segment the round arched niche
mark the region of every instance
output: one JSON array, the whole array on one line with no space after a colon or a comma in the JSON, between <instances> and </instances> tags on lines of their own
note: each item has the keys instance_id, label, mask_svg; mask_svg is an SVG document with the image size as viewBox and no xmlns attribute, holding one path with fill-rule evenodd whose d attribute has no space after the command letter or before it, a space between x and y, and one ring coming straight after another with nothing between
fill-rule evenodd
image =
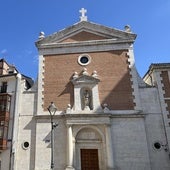
<instances>
[{"instance_id":1,"label":"round arched niche","mask_svg":"<svg viewBox=\"0 0 170 170\"><path fill-rule=\"evenodd\" d=\"M87 87L83 87L83 89L82 87L80 91L81 101L81 106L82 110L89 110L87 109L92 110L93 110L93 105L92 100L93 102L92 97L92 90L91 89Z\"/></svg>"},{"instance_id":2,"label":"round arched niche","mask_svg":"<svg viewBox=\"0 0 170 170\"><path fill-rule=\"evenodd\" d=\"M85 141L83 142L88 141L102 141L102 139L101 135L97 132L98 131L89 127L86 127L82 129L77 133L76 137L76 141L78 142L81 141Z\"/></svg>"}]
</instances>

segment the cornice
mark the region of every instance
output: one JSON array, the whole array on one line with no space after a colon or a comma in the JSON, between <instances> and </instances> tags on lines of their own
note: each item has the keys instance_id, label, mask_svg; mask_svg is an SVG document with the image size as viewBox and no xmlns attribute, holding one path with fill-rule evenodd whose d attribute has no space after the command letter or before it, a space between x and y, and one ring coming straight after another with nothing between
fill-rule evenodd
<instances>
[{"instance_id":1,"label":"cornice","mask_svg":"<svg viewBox=\"0 0 170 170\"><path fill-rule=\"evenodd\" d=\"M54 119L59 119L63 118L67 120L68 119L82 119L93 118L97 118L101 119L102 118L143 118L148 114L141 112L143 111L130 111L132 110L127 111L127 114L126 111L121 111L121 110L119 111L113 111L113 113L79 113L65 114L61 113L63 114L54 115ZM50 115L35 115L35 119L50 119Z\"/></svg>"},{"instance_id":2,"label":"cornice","mask_svg":"<svg viewBox=\"0 0 170 170\"><path fill-rule=\"evenodd\" d=\"M107 39L105 40L95 40L89 41L75 42L71 42L59 43L53 42L55 43L49 43L39 44L37 45L38 49L47 48L59 48L72 47L70 48L75 47L87 46L102 45L118 44L128 43L132 43L135 41L132 39L122 39L118 40L114 39Z\"/></svg>"},{"instance_id":3,"label":"cornice","mask_svg":"<svg viewBox=\"0 0 170 170\"><path fill-rule=\"evenodd\" d=\"M87 75L83 75L75 79L72 79L71 81L74 85L81 84L98 84L99 81L101 81L97 78Z\"/></svg>"},{"instance_id":4,"label":"cornice","mask_svg":"<svg viewBox=\"0 0 170 170\"><path fill-rule=\"evenodd\" d=\"M76 53L93 52L107 51L116 50L128 50L132 45L134 41L132 40L123 40L119 41L111 40L102 40L98 41L90 41L75 43L58 43L48 44L44 44L38 47L39 49L39 54L42 55L63 54Z\"/></svg>"},{"instance_id":5,"label":"cornice","mask_svg":"<svg viewBox=\"0 0 170 170\"><path fill-rule=\"evenodd\" d=\"M87 32L105 37L110 39L114 38L119 39L131 39L135 40L136 36L134 33L121 30L113 28L112 28L98 24L90 22L82 21L84 22L79 22L75 24L64 29L54 33L46 37L44 36L41 38L35 43L38 48L40 44L44 44L49 43L56 42L58 43L67 38L75 35L83 31L87 31Z\"/></svg>"},{"instance_id":6,"label":"cornice","mask_svg":"<svg viewBox=\"0 0 170 170\"><path fill-rule=\"evenodd\" d=\"M163 70L167 71L165 70L170 70L170 63L154 63L150 65L148 70L144 76L143 77L144 80L146 77L150 76L151 73L157 70L158 71L165 71Z\"/></svg>"}]
</instances>

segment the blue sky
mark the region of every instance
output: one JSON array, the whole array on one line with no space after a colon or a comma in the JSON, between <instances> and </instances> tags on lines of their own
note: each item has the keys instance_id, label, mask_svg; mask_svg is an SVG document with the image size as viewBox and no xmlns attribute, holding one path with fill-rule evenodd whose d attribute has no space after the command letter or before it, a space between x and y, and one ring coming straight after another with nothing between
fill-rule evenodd
<instances>
[{"instance_id":1,"label":"blue sky","mask_svg":"<svg viewBox=\"0 0 170 170\"><path fill-rule=\"evenodd\" d=\"M133 32L137 34L137 38L134 45L134 49L136 65L138 71L141 76L145 74L150 64L155 63L170 62L170 0L141 0L143 1L135 0L0 0L0 58L5 58L10 63L15 65L21 73L36 79L38 67L38 52L35 46L35 42L38 38L39 32L44 31L46 35L51 34L78 22L80 14L79 10L83 7L87 9L88 21L123 30L125 25L130 25Z\"/></svg>"}]
</instances>

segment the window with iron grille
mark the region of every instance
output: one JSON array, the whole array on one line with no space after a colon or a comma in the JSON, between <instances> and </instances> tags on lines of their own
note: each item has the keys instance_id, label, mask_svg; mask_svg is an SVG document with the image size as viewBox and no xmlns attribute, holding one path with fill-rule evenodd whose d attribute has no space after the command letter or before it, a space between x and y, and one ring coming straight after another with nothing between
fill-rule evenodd
<instances>
[{"instance_id":1,"label":"window with iron grille","mask_svg":"<svg viewBox=\"0 0 170 170\"><path fill-rule=\"evenodd\" d=\"M1 91L1 93L6 93L7 91L7 82L2 82Z\"/></svg>"},{"instance_id":2,"label":"window with iron grille","mask_svg":"<svg viewBox=\"0 0 170 170\"><path fill-rule=\"evenodd\" d=\"M12 98L8 95L0 95L0 111L4 111L9 112L10 108L10 98Z\"/></svg>"}]
</instances>

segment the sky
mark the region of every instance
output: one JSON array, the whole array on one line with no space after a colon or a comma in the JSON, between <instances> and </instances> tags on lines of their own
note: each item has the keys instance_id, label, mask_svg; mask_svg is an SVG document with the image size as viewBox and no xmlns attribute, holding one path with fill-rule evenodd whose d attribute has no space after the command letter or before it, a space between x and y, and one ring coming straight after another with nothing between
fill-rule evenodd
<instances>
[{"instance_id":1,"label":"sky","mask_svg":"<svg viewBox=\"0 0 170 170\"><path fill-rule=\"evenodd\" d=\"M80 15L79 10L83 8L87 9L87 13L88 21L118 29L123 30L125 25L130 25L132 30L137 36L134 46L135 63L138 71L142 78L152 63L170 63L170 0L0 0L0 58L4 58L9 63L15 65L19 72L32 78L35 80L38 74L38 52L35 44L41 31L47 36L70 26L80 21Z\"/></svg>"}]
</instances>

